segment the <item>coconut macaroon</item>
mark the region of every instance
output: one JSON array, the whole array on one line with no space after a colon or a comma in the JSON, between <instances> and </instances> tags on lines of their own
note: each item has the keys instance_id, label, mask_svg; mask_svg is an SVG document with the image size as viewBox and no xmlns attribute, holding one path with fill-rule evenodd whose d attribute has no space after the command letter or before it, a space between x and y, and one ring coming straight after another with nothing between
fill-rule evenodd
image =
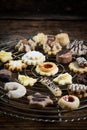
<instances>
[{"instance_id":1,"label":"coconut macaroon","mask_svg":"<svg viewBox=\"0 0 87 130\"><path fill-rule=\"evenodd\" d=\"M12 53L11 52L7 52L3 50L1 50L0 53L0 61L4 63L8 61L14 59L12 57Z\"/></svg>"},{"instance_id":2,"label":"coconut macaroon","mask_svg":"<svg viewBox=\"0 0 87 130\"><path fill-rule=\"evenodd\" d=\"M28 65L36 65L45 61L45 57L41 52L37 51L31 51L27 53L22 56L22 61Z\"/></svg>"},{"instance_id":3,"label":"coconut macaroon","mask_svg":"<svg viewBox=\"0 0 87 130\"><path fill-rule=\"evenodd\" d=\"M72 84L72 76L68 73L63 73L65 74L60 74L59 76L52 80L55 82L59 84L60 85Z\"/></svg>"},{"instance_id":4,"label":"coconut macaroon","mask_svg":"<svg viewBox=\"0 0 87 130\"><path fill-rule=\"evenodd\" d=\"M45 63L38 64L36 68L36 72L40 74L40 75L49 76L54 75L58 72L58 68L56 64L52 62L43 62Z\"/></svg>"}]
</instances>

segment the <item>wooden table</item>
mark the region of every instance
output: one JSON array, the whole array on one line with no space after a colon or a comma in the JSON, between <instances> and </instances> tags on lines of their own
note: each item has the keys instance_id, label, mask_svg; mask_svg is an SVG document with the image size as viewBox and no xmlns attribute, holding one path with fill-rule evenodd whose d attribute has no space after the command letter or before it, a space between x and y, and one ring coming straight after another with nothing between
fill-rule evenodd
<instances>
[{"instance_id":1,"label":"wooden table","mask_svg":"<svg viewBox=\"0 0 87 130\"><path fill-rule=\"evenodd\" d=\"M12 40L24 38L28 38L30 36L37 34L38 32L42 32L46 34L56 34L61 32L65 32L69 34L71 40L72 39L83 39L87 41L87 21L73 21L67 20L69 21L55 20L45 20L47 19L39 20L34 20L30 19L26 20L25 19L23 20L19 19L21 20L0 20L0 43L1 43ZM51 129L55 129L53 130L62 129L72 129L70 128L77 130L84 129L86 130L87 128L87 120L79 121L75 122L61 123L48 123L25 120L17 119L11 117L7 117L2 115L0 115L0 130L10 130L8 129L15 130L34 130Z\"/></svg>"}]
</instances>

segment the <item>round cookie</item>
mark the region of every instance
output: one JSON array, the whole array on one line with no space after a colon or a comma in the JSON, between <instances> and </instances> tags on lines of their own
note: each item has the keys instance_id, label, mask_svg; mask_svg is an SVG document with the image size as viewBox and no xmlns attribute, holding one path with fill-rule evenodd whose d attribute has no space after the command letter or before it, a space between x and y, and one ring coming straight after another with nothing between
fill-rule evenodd
<instances>
[{"instance_id":1,"label":"round cookie","mask_svg":"<svg viewBox=\"0 0 87 130\"><path fill-rule=\"evenodd\" d=\"M77 73L83 73L87 72L87 67L82 68L82 67L79 66L77 62L71 62L69 65L69 69L74 72Z\"/></svg>"},{"instance_id":2,"label":"round cookie","mask_svg":"<svg viewBox=\"0 0 87 130\"><path fill-rule=\"evenodd\" d=\"M38 64L36 68L36 72L40 74L40 75L49 76L54 75L58 72L58 68L55 63L51 62L43 62L45 63Z\"/></svg>"},{"instance_id":3,"label":"round cookie","mask_svg":"<svg viewBox=\"0 0 87 130\"><path fill-rule=\"evenodd\" d=\"M62 97L61 97L58 102L58 104L62 109L69 110L74 110L78 108L80 104L80 101L78 97L71 95L66 95Z\"/></svg>"}]
</instances>

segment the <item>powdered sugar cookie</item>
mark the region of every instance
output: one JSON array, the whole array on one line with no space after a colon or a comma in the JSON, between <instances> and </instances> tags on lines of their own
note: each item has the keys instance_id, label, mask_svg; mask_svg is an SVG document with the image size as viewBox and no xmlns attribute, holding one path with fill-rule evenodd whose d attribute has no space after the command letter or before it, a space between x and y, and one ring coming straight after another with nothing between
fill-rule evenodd
<instances>
[{"instance_id":1,"label":"powdered sugar cookie","mask_svg":"<svg viewBox=\"0 0 87 130\"><path fill-rule=\"evenodd\" d=\"M25 86L33 86L37 81L37 79L27 76L23 75L18 75L18 79L21 84Z\"/></svg>"},{"instance_id":2,"label":"powdered sugar cookie","mask_svg":"<svg viewBox=\"0 0 87 130\"><path fill-rule=\"evenodd\" d=\"M45 56L41 53L38 51L31 51L27 53L22 57L22 61L28 65L36 65L45 61Z\"/></svg>"},{"instance_id":3,"label":"powdered sugar cookie","mask_svg":"<svg viewBox=\"0 0 87 130\"><path fill-rule=\"evenodd\" d=\"M12 71L16 70L17 71L22 71L23 68L26 68L26 64L21 62L23 61L21 60L10 60L8 64L7 62L5 65L5 67Z\"/></svg>"},{"instance_id":4,"label":"powdered sugar cookie","mask_svg":"<svg viewBox=\"0 0 87 130\"><path fill-rule=\"evenodd\" d=\"M55 82L59 84L60 85L72 84L72 76L68 73L63 73L65 74L60 74L59 76L52 80Z\"/></svg>"},{"instance_id":5,"label":"powdered sugar cookie","mask_svg":"<svg viewBox=\"0 0 87 130\"><path fill-rule=\"evenodd\" d=\"M0 53L0 61L5 63L6 62L13 59L12 57L12 53L11 52L7 52L3 50L1 50Z\"/></svg>"}]
</instances>

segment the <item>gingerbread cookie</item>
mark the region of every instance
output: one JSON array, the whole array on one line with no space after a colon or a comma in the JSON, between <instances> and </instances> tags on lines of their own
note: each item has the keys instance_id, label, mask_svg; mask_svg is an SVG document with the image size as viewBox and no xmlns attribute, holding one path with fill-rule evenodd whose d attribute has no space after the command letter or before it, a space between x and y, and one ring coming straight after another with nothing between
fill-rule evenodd
<instances>
[{"instance_id":1,"label":"gingerbread cookie","mask_svg":"<svg viewBox=\"0 0 87 130\"><path fill-rule=\"evenodd\" d=\"M49 96L39 93L35 93L35 94L28 96L27 98L29 101L29 107L34 108L44 108L49 105L53 105L53 101L51 100Z\"/></svg>"}]
</instances>

